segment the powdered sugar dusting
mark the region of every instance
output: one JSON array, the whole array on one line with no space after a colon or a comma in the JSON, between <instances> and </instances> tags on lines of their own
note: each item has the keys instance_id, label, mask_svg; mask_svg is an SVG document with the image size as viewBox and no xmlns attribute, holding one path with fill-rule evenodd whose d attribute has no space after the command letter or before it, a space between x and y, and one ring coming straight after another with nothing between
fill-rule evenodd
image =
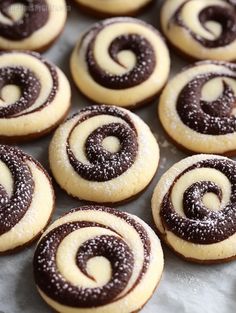
<instances>
[{"instance_id":1,"label":"powdered sugar dusting","mask_svg":"<svg viewBox=\"0 0 236 313\"><path fill-rule=\"evenodd\" d=\"M150 257L150 242L148 234L142 225L140 224L128 214L108 208L96 206L88 206L72 210L69 214L73 214L80 211L88 212L88 221L68 222L51 230L46 236L41 239L36 251L34 261L35 276L37 285L51 298L65 305L76 307L96 307L118 300L120 293L125 302L126 295L138 284L142 282L142 278L148 269ZM98 256L102 256L108 259L112 268L112 277L106 284L100 287L86 288L80 286L80 281L76 287L58 272L56 260L56 253L63 239L72 232L82 229L88 229L88 233L94 227L98 227L102 229L108 229L114 233L114 235L103 235L90 238L81 245L78 250L75 261L80 271L90 279L93 280L87 272L87 263L89 259ZM105 212L117 218L117 227L120 219L129 224L137 233L143 245L144 253L144 262L137 279L125 295L121 293L125 290L134 269L134 262L132 248L128 242L125 242L121 235L112 229L112 224L110 227L108 219L104 224L89 222L89 214L91 210L96 210L97 214Z\"/></svg>"}]
</instances>

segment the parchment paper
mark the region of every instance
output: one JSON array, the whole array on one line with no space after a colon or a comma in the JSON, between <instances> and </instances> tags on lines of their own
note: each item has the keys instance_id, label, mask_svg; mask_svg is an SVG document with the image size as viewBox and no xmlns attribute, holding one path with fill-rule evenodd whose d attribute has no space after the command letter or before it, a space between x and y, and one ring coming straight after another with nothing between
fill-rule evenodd
<instances>
[{"instance_id":1,"label":"parchment paper","mask_svg":"<svg viewBox=\"0 0 236 313\"><path fill-rule=\"evenodd\" d=\"M164 246L165 262L165 268L162 280L157 291L142 311L144 313L236 313L236 262L221 265L203 266L186 263L177 257ZM35 244L17 254L0 258L0 313L47 313L52 312L38 295L34 285L32 271L32 260ZM141 195L139 199L118 208L137 215L153 227L150 202L153 190L160 176L173 164L186 156L166 140L156 114L157 100L155 103L134 111L148 123L158 140L161 148L161 160L158 173L146 192ZM81 32L98 20L89 16L80 14L78 8L69 3L71 7L65 30L57 43L44 55L63 69L72 84L73 97L72 101L73 105L71 113L90 103L79 94L72 81L69 71L69 59L71 51ZM36 158L48 169L48 144L52 135L20 146L24 151L31 154ZM54 184L57 196L57 209L54 215L53 220L70 209L81 204L68 196ZM159 28L159 10L161 1L157 1L151 8L139 17ZM172 53L172 75L178 72L186 63L176 55Z\"/></svg>"}]
</instances>

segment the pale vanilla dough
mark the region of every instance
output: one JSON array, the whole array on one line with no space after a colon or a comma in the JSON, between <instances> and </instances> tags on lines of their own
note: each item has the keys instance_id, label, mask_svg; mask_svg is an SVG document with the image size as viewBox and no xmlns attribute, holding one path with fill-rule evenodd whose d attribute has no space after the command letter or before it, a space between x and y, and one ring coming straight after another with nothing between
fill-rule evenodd
<instances>
[{"instance_id":1,"label":"pale vanilla dough","mask_svg":"<svg viewBox=\"0 0 236 313\"><path fill-rule=\"evenodd\" d=\"M19 137L27 137L40 135L40 133L46 132L55 126L66 114L69 109L70 105L71 92L69 82L61 70L53 65L55 67L58 78L58 88L54 86L51 74L47 66L43 62L39 54L30 54L22 52L7 52L0 55L0 68L11 67L21 67L31 71L35 77L39 80L41 87L40 92L36 100L29 108L24 110L17 114L4 118L0 118L0 136L17 139ZM0 106L7 106L13 104L20 99L21 95L19 87L14 85L6 85L0 92L1 97ZM53 89L57 90L55 96L52 102L47 101L48 97ZM47 105L42 108L40 108L46 101Z\"/></svg>"},{"instance_id":2,"label":"pale vanilla dough","mask_svg":"<svg viewBox=\"0 0 236 313\"><path fill-rule=\"evenodd\" d=\"M161 24L164 34L173 45L179 50L185 54L196 59L203 60L208 59L230 61L234 61L236 58L236 40L227 45L214 48L210 48L206 47L193 38L190 31L196 35L208 40L215 40L222 34L222 25L215 21L207 21L204 25L200 23L199 15L201 11L211 6L216 6L224 8L227 7L232 11L236 9L229 2L222 0L165 0L161 12ZM188 29L178 25L172 19L175 13L181 6L183 6L180 11L181 20Z\"/></svg>"},{"instance_id":3,"label":"pale vanilla dough","mask_svg":"<svg viewBox=\"0 0 236 313\"><path fill-rule=\"evenodd\" d=\"M136 159L129 169L119 176L115 178L104 182L90 181L83 178L77 174L69 161L66 149L68 136L70 135L70 147L77 159L84 164L89 164L88 160L84 151L85 144L88 137L93 131L102 126L112 123L122 123L130 127L123 119L109 115L104 114L95 116L88 119L73 128L81 118L86 115L86 112L77 114L58 128L51 142L49 150L49 159L52 172L56 180L62 188L66 190L70 195L85 200L101 203L112 203L119 202L132 197L136 195L140 192L149 184L157 169L159 161L159 148L155 138L146 124L136 115L124 109L118 109L129 115L137 130L138 150ZM106 138L104 148L113 153L119 150L119 141L115 138L111 136Z\"/></svg>"}]
</instances>

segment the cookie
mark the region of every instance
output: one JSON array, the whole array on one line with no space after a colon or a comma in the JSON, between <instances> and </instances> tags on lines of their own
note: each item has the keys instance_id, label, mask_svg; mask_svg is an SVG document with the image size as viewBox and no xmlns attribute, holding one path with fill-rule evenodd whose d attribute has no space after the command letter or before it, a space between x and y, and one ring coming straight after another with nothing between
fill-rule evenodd
<instances>
[{"instance_id":1,"label":"cookie","mask_svg":"<svg viewBox=\"0 0 236 313\"><path fill-rule=\"evenodd\" d=\"M82 9L89 13L99 17L104 16L133 16L137 14L141 11L149 4L153 1L151 0L135 0L137 1L129 0L110 0L106 1L105 6L103 0L75 0L75 1L80 7Z\"/></svg>"},{"instance_id":2,"label":"cookie","mask_svg":"<svg viewBox=\"0 0 236 313\"><path fill-rule=\"evenodd\" d=\"M84 206L71 211L53 223L42 237L37 247L34 258L34 276L39 293L49 306L58 312L65 313L95 312L100 313L125 313L138 312L150 298L161 278L164 263L162 250L159 240L150 227L137 217L114 209L98 206Z\"/></svg>"},{"instance_id":3,"label":"cookie","mask_svg":"<svg viewBox=\"0 0 236 313\"><path fill-rule=\"evenodd\" d=\"M133 108L148 103L160 92L167 80L170 68L170 62L169 53L165 43L157 30L151 26L140 20L122 17L123 18L113 18L97 23L82 35L72 54L71 61L71 71L76 85L85 96L97 103Z\"/></svg>"},{"instance_id":4,"label":"cookie","mask_svg":"<svg viewBox=\"0 0 236 313\"><path fill-rule=\"evenodd\" d=\"M194 152L211 153L230 155L236 154L236 112L235 108L236 98L236 65L231 63L216 61L197 62L191 66L186 68L179 74L169 82L161 96L158 108L160 120L166 132L175 143L186 150Z\"/></svg>"},{"instance_id":5,"label":"cookie","mask_svg":"<svg viewBox=\"0 0 236 313\"><path fill-rule=\"evenodd\" d=\"M178 254L189 261L204 263L218 263L231 260L236 257L236 211L235 207L236 191L236 162L225 157L204 154L192 156L182 160L173 166L162 176L155 189L152 200L152 209L154 220L161 238Z\"/></svg>"},{"instance_id":6,"label":"cookie","mask_svg":"<svg viewBox=\"0 0 236 313\"><path fill-rule=\"evenodd\" d=\"M161 24L163 32L171 44L182 54L194 59L201 60L210 59L224 61L236 61L236 5L235 1L225 0L165 0L161 12Z\"/></svg>"},{"instance_id":7,"label":"cookie","mask_svg":"<svg viewBox=\"0 0 236 313\"><path fill-rule=\"evenodd\" d=\"M0 181L0 254L5 254L24 247L38 237L47 225L54 209L54 193L49 176L40 164L30 156L18 149L10 146L0 145L0 170L1 174Z\"/></svg>"},{"instance_id":8,"label":"cookie","mask_svg":"<svg viewBox=\"0 0 236 313\"><path fill-rule=\"evenodd\" d=\"M67 15L67 10L65 0L49 1L51 0L28 0L18 1L0 0L0 49L5 50L27 50L42 51L47 49L57 38L63 30Z\"/></svg>"},{"instance_id":9,"label":"cookie","mask_svg":"<svg viewBox=\"0 0 236 313\"><path fill-rule=\"evenodd\" d=\"M31 52L21 52L14 51L12 52L0 52L0 140L3 142L16 142L26 140L30 140L41 136L49 132L59 124L65 117L69 109L70 105L71 92L69 83L62 71L54 65L42 58L39 54Z\"/></svg>"},{"instance_id":10,"label":"cookie","mask_svg":"<svg viewBox=\"0 0 236 313\"><path fill-rule=\"evenodd\" d=\"M113 203L122 202L137 195L146 188L154 176L158 166L159 160L159 148L155 138L146 124L136 115L127 110L111 106L100 105L102 106L91 106L83 109L69 119L57 129L50 145L49 152L50 167L54 177L59 185L69 194L82 200L100 203Z\"/></svg>"}]
</instances>

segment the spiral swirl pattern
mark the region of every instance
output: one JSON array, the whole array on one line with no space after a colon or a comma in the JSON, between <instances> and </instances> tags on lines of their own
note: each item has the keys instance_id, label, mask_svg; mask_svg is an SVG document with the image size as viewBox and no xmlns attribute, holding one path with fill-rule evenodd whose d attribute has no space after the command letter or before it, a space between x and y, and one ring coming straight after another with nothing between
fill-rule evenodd
<instances>
[{"instance_id":1,"label":"spiral swirl pattern","mask_svg":"<svg viewBox=\"0 0 236 313\"><path fill-rule=\"evenodd\" d=\"M39 50L44 50L52 43L62 30L66 19L66 6L64 0L58 0L52 5L52 1L46 0L2 0L0 3L0 48L8 50L16 49Z\"/></svg>"},{"instance_id":2,"label":"spiral swirl pattern","mask_svg":"<svg viewBox=\"0 0 236 313\"><path fill-rule=\"evenodd\" d=\"M67 140L67 152L70 162L74 169L79 175L88 180L101 182L110 180L122 175L126 170L132 166L136 159L138 150L137 133L135 126L129 116L123 112L114 108L109 108L103 106L99 107L91 107L81 111L81 113L86 112L86 117L79 120L72 130L70 136ZM106 114L120 118L122 118L128 125L117 123L106 124L94 130L88 137L85 144L86 154L90 165L78 161L70 147L70 137L77 126L82 122L94 116ZM120 141L120 149L117 153L112 153L106 150L102 145L103 140L111 135Z\"/></svg>"},{"instance_id":3,"label":"spiral swirl pattern","mask_svg":"<svg viewBox=\"0 0 236 313\"><path fill-rule=\"evenodd\" d=\"M135 0L137 1L129 0L109 0L107 1L105 6L104 7L104 2L101 0L75 0L81 7L86 9L89 13L98 14L104 16L126 16L130 15L133 16L140 12L143 8L149 4L152 0Z\"/></svg>"},{"instance_id":4,"label":"spiral swirl pattern","mask_svg":"<svg viewBox=\"0 0 236 313\"><path fill-rule=\"evenodd\" d=\"M51 143L49 156L50 158L50 165L54 176L61 187L74 196L79 198L97 202L115 202L130 198L146 187L154 175L157 168L159 157L159 151L158 146L148 126L135 115L126 110L102 105L87 107L76 114L57 130Z\"/></svg>"},{"instance_id":5,"label":"spiral swirl pattern","mask_svg":"<svg viewBox=\"0 0 236 313\"><path fill-rule=\"evenodd\" d=\"M51 215L54 205L54 194L48 176L42 167L35 161L32 158L16 148L13 148L9 146L0 145L0 168L1 172L0 187L0 253L5 253L20 247L31 241L46 226ZM45 196L44 209L39 209L41 204L36 202L44 199ZM31 226L30 229L24 229L29 221ZM46 185L43 187L41 186L41 182Z\"/></svg>"},{"instance_id":6,"label":"spiral swirl pattern","mask_svg":"<svg viewBox=\"0 0 236 313\"><path fill-rule=\"evenodd\" d=\"M38 0L34 1L28 0L24 0L20 1L16 0L14 1L10 0L2 0L0 6L1 17L0 26L0 35L11 40L22 40L28 37L33 33L45 25L49 17L49 9L46 0ZM25 6L25 11L20 21L14 22L14 16L11 16L9 10L11 6L16 4L20 5ZM13 24L3 23L3 17L12 21ZM42 8L41 12L36 9L41 7Z\"/></svg>"},{"instance_id":7,"label":"spiral swirl pattern","mask_svg":"<svg viewBox=\"0 0 236 313\"><path fill-rule=\"evenodd\" d=\"M160 91L167 79L169 72L169 58L168 51L159 33L149 25L136 19L126 18L112 18L96 24L83 35L73 53L71 61L71 68L74 79L78 87L85 95L98 103L112 104L116 104L120 106L129 107L145 103L151 99Z\"/></svg>"},{"instance_id":8,"label":"spiral swirl pattern","mask_svg":"<svg viewBox=\"0 0 236 313\"><path fill-rule=\"evenodd\" d=\"M236 65L226 62L208 61L197 63L185 69L168 84L161 97L159 107L159 113L160 119L166 131L176 143L191 151L213 153L233 153L236 149L234 138L236 135L236 119L235 114L236 92Z\"/></svg>"},{"instance_id":9,"label":"spiral swirl pattern","mask_svg":"<svg viewBox=\"0 0 236 313\"><path fill-rule=\"evenodd\" d=\"M0 114L0 136L6 139L14 138L29 137L34 135L38 136L48 131L64 117L70 105L70 89L69 84L64 75L58 68L42 58L39 54L27 52L2 52L0 55Z\"/></svg>"},{"instance_id":10,"label":"spiral swirl pattern","mask_svg":"<svg viewBox=\"0 0 236 313\"><path fill-rule=\"evenodd\" d=\"M156 236L147 225L136 217L113 209L96 206L87 206L73 210L55 222L43 236L40 241L36 250L34 260L34 271L36 284L42 296L55 310L63 312L80 312L89 310L99 312L133 312L139 310L147 301L152 294L160 278L163 268L163 258L161 246ZM65 255L67 260L65 264ZM135 297L136 301L132 301Z\"/></svg>"},{"instance_id":11,"label":"spiral swirl pattern","mask_svg":"<svg viewBox=\"0 0 236 313\"><path fill-rule=\"evenodd\" d=\"M14 181L14 193L10 199L4 187L0 185L1 192L0 211L0 236L8 231L18 223L28 209L31 203L34 190L34 184L32 176L29 168L22 159L22 154L18 150L12 149L7 146L0 146L0 161L6 164L10 171Z\"/></svg>"},{"instance_id":12,"label":"spiral swirl pattern","mask_svg":"<svg viewBox=\"0 0 236 313\"><path fill-rule=\"evenodd\" d=\"M155 189L152 202L153 206L153 214L158 229L165 239L165 240L175 251L188 258L210 261L232 258L236 255L236 251L232 246L232 242L236 241L236 220L235 216L236 182L235 174L236 166L236 162L226 158L212 155L197 155L199 156L190 157L181 161L171 168L162 178Z\"/></svg>"},{"instance_id":13,"label":"spiral swirl pattern","mask_svg":"<svg viewBox=\"0 0 236 313\"><path fill-rule=\"evenodd\" d=\"M211 0L207 1L203 0L176 0L178 1L167 0L163 6L162 13L162 27L165 34L172 44L180 51L196 59L213 59L229 61L235 60L236 36L236 9L235 5L232 1L218 0Z\"/></svg>"}]
</instances>

